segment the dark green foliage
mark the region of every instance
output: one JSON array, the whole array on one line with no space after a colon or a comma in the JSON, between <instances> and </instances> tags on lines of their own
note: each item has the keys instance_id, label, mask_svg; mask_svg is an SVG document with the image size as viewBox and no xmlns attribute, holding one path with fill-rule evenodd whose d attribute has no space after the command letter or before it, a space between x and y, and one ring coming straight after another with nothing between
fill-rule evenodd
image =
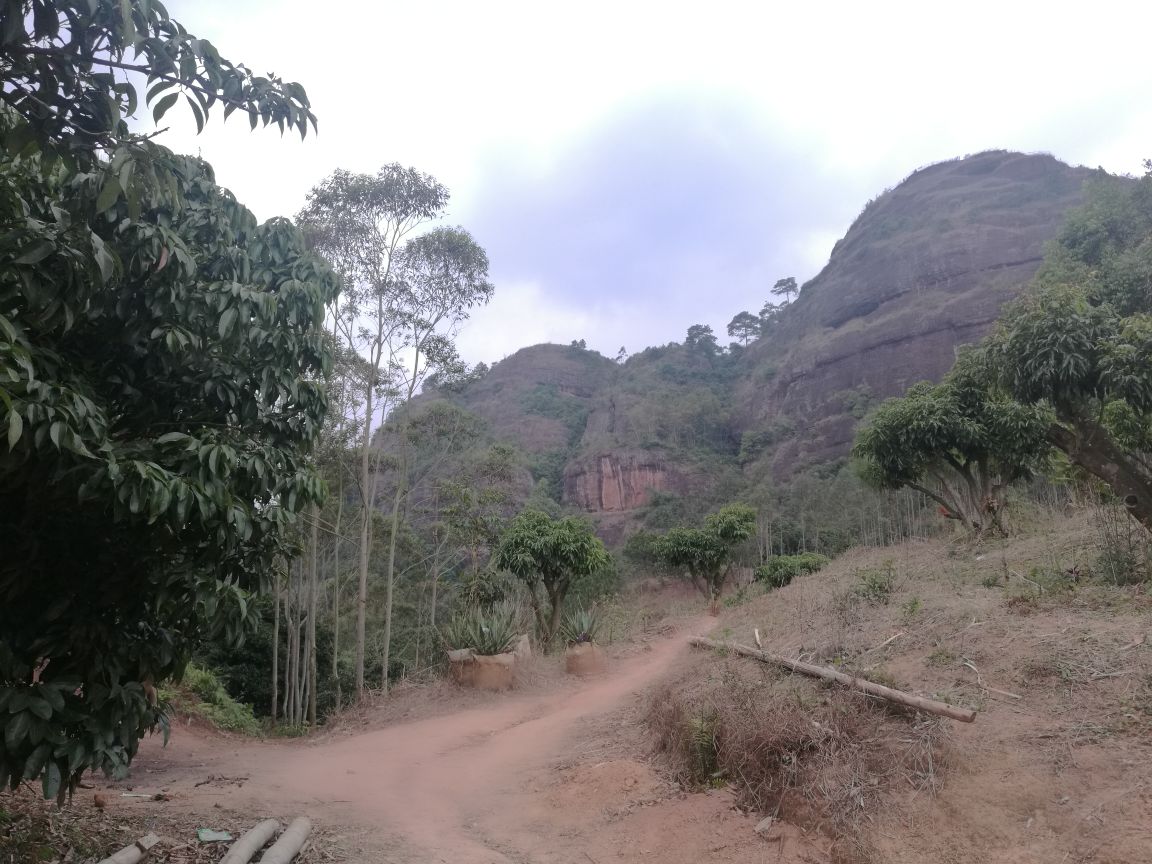
<instances>
[{"instance_id":1,"label":"dark green foliage","mask_svg":"<svg viewBox=\"0 0 1152 864\"><path fill-rule=\"evenodd\" d=\"M568 443L571 448L578 442L585 429L589 410L585 401L569 395L561 393L555 385L541 385L524 395L523 408L530 413L558 420L564 425L568 432Z\"/></svg>"},{"instance_id":2,"label":"dark green foliage","mask_svg":"<svg viewBox=\"0 0 1152 864\"><path fill-rule=\"evenodd\" d=\"M802 575L819 571L830 561L826 556L816 553L803 553L795 555L781 555L772 557L768 563L757 568L755 572L755 579L764 582L773 588L779 588L790 584L793 579Z\"/></svg>"},{"instance_id":3,"label":"dark green foliage","mask_svg":"<svg viewBox=\"0 0 1152 864\"><path fill-rule=\"evenodd\" d=\"M225 118L237 109L246 113L253 128L259 123L297 129L303 137L316 122L303 87L272 77L254 76L247 68L224 59L210 42L192 35L168 16L161 2L127 0L6 0L0 32L0 82L3 101L21 116L32 133L41 140L77 152L106 147L129 136L125 118L135 113L141 101L132 79L118 70L131 70L147 75L146 101L158 121L182 94L201 129L215 104L222 104ZM20 131L11 143L28 140Z\"/></svg>"},{"instance_id":4,"label":"dark green foliage","mask_svg":"<svg viewBox=\"0 0 1152 864\"><path fill-rule=\"evenodd\" d=\"M185 670L181 682L185 688L197 697L198 702L185 706L187 710L199 715L221 729L252 735L260 734L261 729L251 706L237 701L229 694L220 680L211 670L190 663Z\"/></svg>"},{"instance_id":5,"label":"dark green foliage","mask_svg":"<svg viewBox=\"0 0 1152 864\"><path fill-rule=\"evenodd\" d=\"M595 642L600 629L600 616L594 607L575 609L564 618L559 631L561 637L566 645L570 645Z\"/></svg>"},{"instance_id":6,"label":"dark green foliage","mask_svg":"<svg viewBox=\"0 0 1152 864\"><path fill-rule=\"evenodd\" d=\"M756 510L743 504L729 504L705 519L702 528L676 527L661 536L655 544L655 552L666 565L686 571L694 586L713 603L718 602L731 567L735 548L753 535L755 528Z\"/></svg>"},{"instance_id":7,"label":"dark green foliage","mask_svg":"<svg viewBox=\"0 0 1152 864\"><path fill-rule=\"evenodd\" d=\"M790 303L794 296L798 295L800 290L797 284L795 277L787 277L777 280L770 292L776 296L783 296L785 303Z\"/></svg>"},{"instance_id":8,"label":"dark green foliage","mask_svg":"<svg viewBox=\"0 0 1152 864\"><path fill-rule=\"evenodd\" d=\"M719 347L713 331L709 325L698 325L689 326L684 343L686 348L706 356L712 356L718 353Z\"/></svg>"},{"instance_id":9,"label":"dark green foliage","mask_svg":"<svg viewBox=\"0 0 1152 864\"><path fill-rule=\"evenodd\" d=\"M1152 462L1147 447L1152 426L1152 293L1147 289L1152 275L1152 175L1134 181L1113 177L1091 184L1085 206L1071 215L1029 293L1007 310L996 330L986 341L984 350L1001 386L1024 405L1051 405L1055 415L1046 436L1073 464L1104 481L1144 527L1152 529Z\"/></svg>"},{"instance_id":10,"label":"dark green foliage","mask_svg":"<svg viewBox=\"0 0 1152 864\"><path fill-rule=\"evenodd\" d=\"M1027 477L1042 465L1047 454L1046 433L1051 422L1044 408L1023 405L988 387L994 371L985 352L971 351L965 354L940 384L921 383L912 387L904 397L886 400L858 433L854 450L866 478L880 487L895 489L905 486L920 491L937 501L951 518L959 519L972 533L1001 529L999 518L1004 487L1016 480Z\"/></svg>"},{"instance_id":11,"label":"dark green foliage","mask_svg":"<svg viewBox=\"0 0 1152 864\"><path fill-rule=\"evenodd\" d=\"M515 606L509 603L500 603L487 608L473 607L457 614L440 632L445 648L449 650L470 649L481 655L494 655L504 653L511 650L520 633L518 618Z\"/></svg>"},{"instance_id":12,"label":"dark green foliage","mask_svg":"<svg viewBox=\"0 0 1152 864\"><path fill-rule=\"evenodd\" d=\"M761 330L761 322L759 317L747 311L742 311L735 316L727 327L728 335L738 340L740 344L745 346L760 336Z\"/></svg>"},{"instance_id":13,"label":"dark green foliage","mask_svg":"<svg viewBox=\"0 0 1152 864\"><path fill-rule=\"evenodd\" d=\"M169 49L203 60L180 85L204 97L204 75L246 110L302 128L310 118L303 90L226 70L210 45L186 35L143 0L86 4L36 3L31 38L21 13L34 5L9 2L0 58L5 84L0 123L9 148L0 155L0 533L5 541L0 567L0 781L42 778L46 795L63 794L88 767L122 775L145 733L163 719L149 697L150 684L181 672L196 642L208 637L236 641L254 620L250 596L293 549L291 527L298 513L324 492L307 458L327 406L319 381L330 361L320 324L338 283L326 265L307 251L301 234L284 219L261 224L214 181L210 166L127 134L121 115L136 99L129 86L95 73L83 55L102 39L114 56L142 30L161 34L143 50L157 75L185 75L158 58ZM46 56L37 52L65 9L74 15ZM51 117L27 99L28 93L44 97Z\"/></svg>"},{"instance_id":14,"label":"dark green foliage","mask_svg":"<svg viewBox=\"0 0 1152 864\"><path fill-rule=\"evenodd\" d=\"M742 435L737 460L742 466L754 461L775 445L792 436L795 432L794 424L785 417L775 421L765 429L745 431Z\"/></svg>"},{"instance_id":15,"label":"dark green foliage","mask_svg":"<svg viewBox=\"0 0 1152 864\"><path fill-rule=\"evenodd\" d=\"M576 517L557 519L538 511L528 509L514 519L502 538L494 559L495 566L511 572L526 584L536 617L542 643L549 644L557 630L564 602L575 582L582 577L588 577L609 567L611 558L587 521Z\"/></svg>"}]
</instances>

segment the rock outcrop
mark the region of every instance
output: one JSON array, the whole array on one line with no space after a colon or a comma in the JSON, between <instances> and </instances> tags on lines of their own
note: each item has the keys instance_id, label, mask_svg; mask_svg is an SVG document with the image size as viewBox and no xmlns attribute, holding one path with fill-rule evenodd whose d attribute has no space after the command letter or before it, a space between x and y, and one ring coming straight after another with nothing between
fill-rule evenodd
<instances>
[{"instance_id":1,"label":"rock outcrop","mask_svg":"<svg viewBox=\"0 0 1152 864\"><path fill-rule=\"evenodd\" d=\"M992 325L1005 302L1018 295L1039 268L1047 241L1056 235L1068 210L1079 203L1089 169L1070 167L1052 157L996 151L926 167L869 203L834 249L826 267L808 283L768 334L737 354L718 357L674 344L639 352L622 365L574 346L539 345L526 348L494 365L484 377L448 398L484 419L492 439L513 442L525 455L526 485L544 482L554 497L597 516L603 533L622 537L632 516L659 492L669 492L694 505L735 498L771 473L779 482L806 468L844 458L850 449L858 422L880 399L899 394L915 381L939 378L952 366L958 346L978 341ZM748 298L748 309L758 309L764 297Z\"/></svg>"},{"instance_id":2,"label":"rock outcrop","mask_svg":"<svg viewBox=\"0 0 1152 864\"><path fill-rule=\"evenodd\" d=\"M590 512L616 512L632 510L644 506L654 491L670 491L679 485L661 460L647 455L610 453L584 458L569 464L564 474L564 500Z\"/></svg>"},{"instance_id":3,"label":"rock outcrop","mask_svg":"<svg viewBox=\"0 0 1152 864\"><path fill-rule=\"evenodd\" d=\"M1017 295L1040 267L1046 242L1055 236L1068 210L1080 202L1082 186L1092 171L1067 166L1052 157L996 151L923 168L869 204L834 249L828 265L806 285L773 334L748 350L750 370L735 399L744 429L767 428L783 420L797 433L773 454L773 474L787 477L795 468L844 456L850 447L858 418L880 399L899 394L916 381L940 378L952 365L957 347L978 341L990 328L1004 303ZM775 372L766 382L765 369Z\"/></svg>"}]
</instances>

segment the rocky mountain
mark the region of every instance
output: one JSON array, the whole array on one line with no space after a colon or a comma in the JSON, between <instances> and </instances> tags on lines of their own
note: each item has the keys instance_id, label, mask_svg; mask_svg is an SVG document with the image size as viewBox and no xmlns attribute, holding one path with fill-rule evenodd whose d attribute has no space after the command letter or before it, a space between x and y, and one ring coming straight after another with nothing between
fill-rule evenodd
<instances>
[{"instance_id":1,"label":"rocky mountain","mask_svg":"<svg viewBox=\"0 0 1152 864\"><path fill-rule=\"evenodd\" d=\"M781 483L802 470L845 458L857 424L872 405L921 379L936 379L950 368L958 346L978 340L992 325L1001 307L1029 282L1069 208L1077 204L1090 170L1068 166L1050 156L994 151L923 168L869 203L835 247L827 265L751 346L726 351L679 343L646 349L620 364L575 346L536 345L517 352L456 393L433 391L422 399L445 398L481 417L492 438L517 446L538 488L562 503L596 515L608 536L624 530L631 513L724 499L767 477ZM764 298L749 298L748 307L758 310Z\"/></svg>"}]
</instances>

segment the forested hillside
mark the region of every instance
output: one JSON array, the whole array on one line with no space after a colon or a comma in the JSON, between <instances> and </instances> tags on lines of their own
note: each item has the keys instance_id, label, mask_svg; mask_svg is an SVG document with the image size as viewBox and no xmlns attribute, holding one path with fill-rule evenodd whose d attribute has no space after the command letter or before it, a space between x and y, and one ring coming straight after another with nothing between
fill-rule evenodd
<instances>
[{"instance_id":1,"label":"forested hillside","mask_svg":"<svg viewBox=\"0 0 1152 864\"><path fill-rule=\"evenodd\" d=\"M791 489L803 489L806 502L818 492L840 501L854 489L854 477L840 477L859 420L880 401L923 379L937 380L952 366L957 346L977 341L989 330L1003 304L1022 290L1040 266L1046 243L1054 237L1092 171L1067 165L1050 156L993 151L923 168L867 204L817 276L777 303L749 296L750 312L737 314L729 333L737 339L726 348L711 330L695 324L683 340L610 360L578 344L530 346L456 384L429 389L419 402L449 401L479 418L485 441L510 443L520 455L520 496L535 495L594 515L606 540L617 542L633 527L663 528L738 496L779 503Z\"/></svg>"}]
</instances>

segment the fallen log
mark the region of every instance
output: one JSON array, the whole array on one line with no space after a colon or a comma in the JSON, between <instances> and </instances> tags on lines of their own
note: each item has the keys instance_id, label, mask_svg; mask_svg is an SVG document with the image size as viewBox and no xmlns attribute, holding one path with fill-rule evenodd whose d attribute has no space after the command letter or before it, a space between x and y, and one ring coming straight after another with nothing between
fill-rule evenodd
<instances>
[{"instance_id":1,"label":"fallen log","mask_svg":"<svg viewBox=\"0 0 1152 864\"><path fill-rule=\"evenodd\" d=\"M272 847L267 850L260 860L260 864L290 864L291 860L298 854L311 832L312 825L308 817L296 817Z\"/></svg>"},{"instance_id":2,"label":"fallen log","mask_svg":"<svg viewBox=\"0 0 1152 864\"><path fill-rule=\"evenodd\" d=\"M159 837L153 833L149 833L131 845L127 846L100 862L100 864L138 864L159 841Z\"/></svg>"},{"instance_id":3,"label":"fallen log","mask_svg":"<svg viewBox=\"0 0 1152 864\"><path fill-rule=\"evenodd\" d=\"M279 829L279 823L274 819L267 819L259 823L235 841L219 864L248 864L252 858L276 833Z\"/></svg>"},{"instance_id":4,"label":"fallen log","mask_svg":"<svg viewBox=\"0 0 1152 864\"><path fill-rule=\"evenodd\" d=\"M742 645L724 643L701 637L692 637L689 641L693 646L729 651L764 662L776 664L800 673L836 682L874 696L922 711L951 718L963 722L974 722L976 711L913 695L846 674L837 670L783 657Z\"/></svg>"}]
</instances>

